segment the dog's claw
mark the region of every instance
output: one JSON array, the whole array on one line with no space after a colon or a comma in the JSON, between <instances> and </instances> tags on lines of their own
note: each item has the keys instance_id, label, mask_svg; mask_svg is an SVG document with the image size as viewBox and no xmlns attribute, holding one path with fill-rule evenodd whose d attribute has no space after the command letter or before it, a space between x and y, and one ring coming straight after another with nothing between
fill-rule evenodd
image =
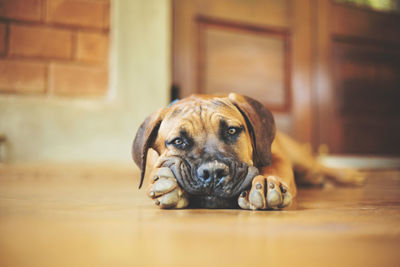
<instances>
[{"instance_id":1,"label":"dog's claw","mask_svg":"<svg viewBox=\"0 0 400 267\"><path fill-rule=\"evenodd\" d=\"M270 189L274 189L275 187L275 185L272 181L270 184L269 182L269 187Z\"/></svg>"},{"instance_id":2,"label":"dog's claw","mask_svg":"<svg viewBox=\"0 0 400 267\"><path fill-rule=\"evenodd\" d=\"M287 191L286 187L285 187L281 185L281 187L280 188L282 193L286 193Z\"/></svg>"}]
</instances>

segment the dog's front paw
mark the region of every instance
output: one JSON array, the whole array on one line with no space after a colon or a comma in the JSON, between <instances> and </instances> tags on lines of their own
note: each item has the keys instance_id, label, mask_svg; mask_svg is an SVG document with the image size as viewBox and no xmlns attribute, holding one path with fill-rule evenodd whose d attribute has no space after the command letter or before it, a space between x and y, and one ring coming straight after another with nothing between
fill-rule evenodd
<instances>
[{"instance_id":1,"label":"dog's front paw","mask_svg":"<svg viewBox=\"0 0 400 267\"><path fill-rule=\"evenodd\" d=\"M188 198L185 192L181 189L176 180L171 170L168 167L158 168L149 185L147 191L147 195L152 199L153 199L155 204L161 208L167 209L174 208L183 208L187 207L189 203Z\"/></svg>"},{"instance_id":2,"label":"dog's front paw","mask_svg":"<svg viewBox=\"0 0 400 267\"><path fill-rule=\"evenodd\" d=\"M239 206L243 209L259 210L272 209L280 209L284 208L288 206L292 203L292 196L289 191L288 186L282 182L280 178L276 176L270 176L266 177L259 175L254 178L252 184L250 191L246 191L242 192L238 199Z\"/></svg>"}]
</instances>

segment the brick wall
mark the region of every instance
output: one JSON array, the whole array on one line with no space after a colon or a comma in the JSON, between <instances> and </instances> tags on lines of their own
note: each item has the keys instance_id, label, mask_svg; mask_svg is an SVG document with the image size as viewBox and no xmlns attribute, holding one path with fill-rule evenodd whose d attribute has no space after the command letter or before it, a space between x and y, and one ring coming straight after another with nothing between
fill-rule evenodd
<instances>
[{"instance_id":1,"label":"brick wall","mask_svg":"<svg viewBox=\"0 0 400 267\"><path fill-rule=\"evenodd\" d=\"M56 96L81 97L101 96L106 93L108 86L109 22L110 0L0 0L0 94L32 94Z\"/></svg>"}]
</instances>

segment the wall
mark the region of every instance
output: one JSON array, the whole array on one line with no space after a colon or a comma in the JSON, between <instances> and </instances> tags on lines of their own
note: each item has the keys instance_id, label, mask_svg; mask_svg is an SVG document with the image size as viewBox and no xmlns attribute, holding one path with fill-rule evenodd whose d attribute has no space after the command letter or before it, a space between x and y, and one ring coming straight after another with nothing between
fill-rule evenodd
<instances>
[{"instance_id":1,"label":"wall","mask_svg":"<svg viewBox=\"0 0 400 267\"><path fill-rule=\"evenodd\" d=\"M85 97L102 96L106 94L108 87L108 57L110 0L87 1L83 0L0 0L0 93L35 94L46 96L74 96Z\"/></svg>"},{"instance_id":2,"label":"wall","mask_svg":"<svg viewBox=\"0 0 400 267\"><path fill-rule=\"evenodd\" d=\"M111 37L109 65L110 71L109 75L110 85L107 96L100 99L82 98L72 98L63 96L47 97L33 94L23 95L6 94L0 95L0 133L5 135L7 139L6 148L6 161L11 162L130 162L130 146L135 132L142 120L153 111L167 104L170 81L170 5L169 1L148 0L138 0L132 1L122 0L111 2Z\"/></svg>"}]
</instances>

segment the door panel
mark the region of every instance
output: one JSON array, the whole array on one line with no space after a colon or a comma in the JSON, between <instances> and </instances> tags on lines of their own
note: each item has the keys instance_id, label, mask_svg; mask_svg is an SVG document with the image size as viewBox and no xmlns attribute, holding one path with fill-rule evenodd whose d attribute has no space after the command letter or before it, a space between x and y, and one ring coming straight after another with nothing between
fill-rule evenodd
<instances>
[{"instance_id":1,"label":"door panel","mask_svg":"<svg viewBox=\"0 0 400 267\"><path fill-rule=\"evenodd\" d=\"M258 99L273 111L279 129L288 133L300 141L311 143L315 151L322 144L326 144L333 153L360 153L400 155L400 144L397 140L400 133L400 113L398 101L400 92L400 15L396 13L385 13L340 3L345 0L288 0L284 1L266 0L173 0L173 20L173 81L175 88L179 87L181 98L194 93L238 92Z\"/></svg>"},{"instance_id":2,"label":"door panel","mask_svg":"<svg viewBox=\"0 0 400 267\"><path fill-rule=\"evenodd\" d=\"M332 17L332 33L336 36L340 35L343 36L347 36L360 37L364 39L383 41L388 41L399 42L400 40L399 14L393 13L378 12L364 8L360 8L355 6L336 3L334 1L330 1L331 8L333 16Z\"/></svg>"},{"instance_id":3,"label":"door panel","mask_svg":"<svg viewBox=\"0 0 400 267\"><path fill-rule=\"evenodd\" d=\"M340 150L349 153L373 153L394 154L400 150L400 142L397 141L400 135L400 78L400 49L391 49L387 46L365 42L335 39L333 43L333 82L336 89L336 112L341 129L340 144Z\"/></svg>"},{"instance_id":4,"label":"door panel","mask_svg":"<svg viewBox=\"0 0 400 267\"><path fill-rule=\"evenodd\" d=\"M179 86L180 96L184 97L194 93L216 93L235 92L247 95L259 100L274 112L278 128L304 141L310 141L311 137L310 114L311 91L309 67L310 47L309 31L310 25L306 23L297 23L303 19L309 20L309 0L303 1L301 6L294 1L255 0L249 1L229 0L173 0L174 27L173 49L174 57L173 81L175 88ZM295 64L301 64L305 66L302 71L293 73ZM300 95L299 101L292 103L292 94ZM296 125L297 121L303 121L302 126Z\"/></svg>"},{"instance_id":5,"label":"door panel","mask_svg":"<svg viewBox=\"0 0 400 267\"><path fill-rule=\"evenodd\" d=\"M367 154L400 155L400 144L397 140L400 135L400 45L400 15L383 13L324 0L322 4L329 12L329 23L324 27L319 23L319 33L323 40L318 45L320 66L328 71L329 77L323 80L316 89L319 94L318 104L319 112L319 124L317 128L320 143L327 143L333 153L360 153ZM320 20L327 19L320 16ZM327 46L322 46L323 41Z\"/></svg>"},{"instance_id":6,"label":"door panel","mask_svg":"<svg viewBox=\"0 0 400 267\"><path fill-rule=\"evenodd\" d=\"M200 63L198 74L198 87L199 92L208 94L217 92L228 93L233 91L242 94L250 95L266 105L272 110L288 111L290 107L289 58L289 42L285 31L251 26L243 24L231 24L220 21L213 21L208 19L204 19L199 22L200 31L199 34L199 47L198 62Z\"/></svg>"}]
</instances>

